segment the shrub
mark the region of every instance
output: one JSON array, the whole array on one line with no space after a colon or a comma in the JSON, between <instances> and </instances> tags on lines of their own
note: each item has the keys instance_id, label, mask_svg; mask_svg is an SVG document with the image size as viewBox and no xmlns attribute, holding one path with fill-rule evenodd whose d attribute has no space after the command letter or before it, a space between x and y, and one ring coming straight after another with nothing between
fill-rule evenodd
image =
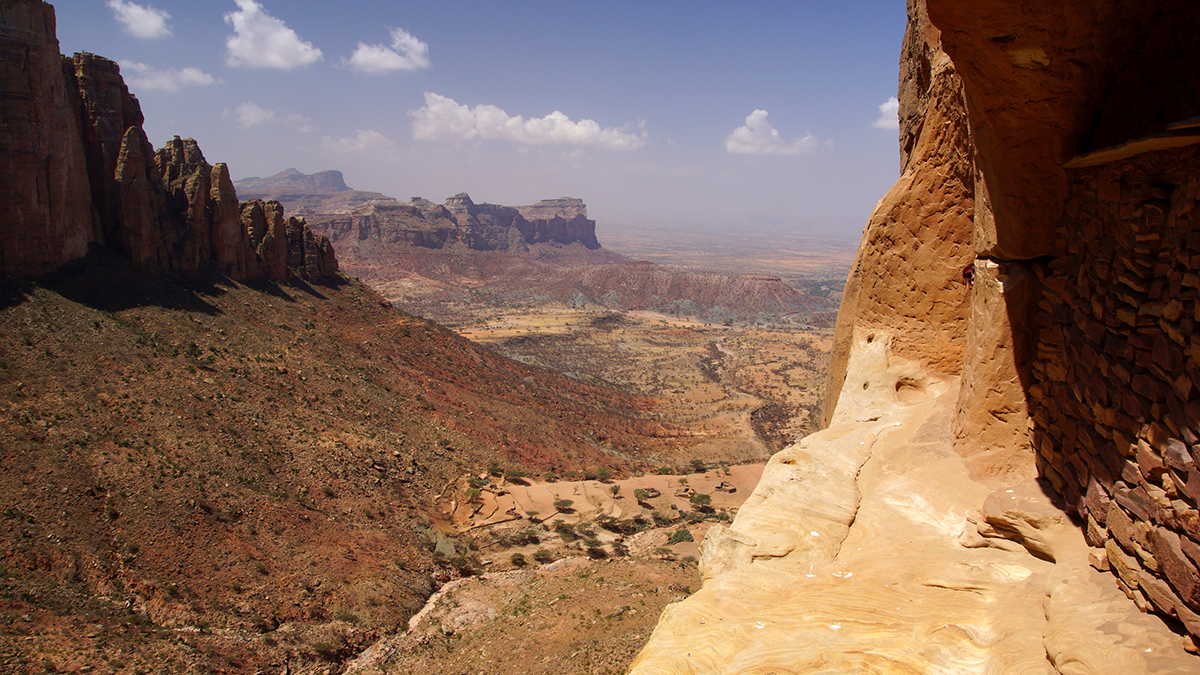
<instances>
[{"instance_id":1,"label":"shrub","mask_svg":"<svg viewBox=\"0 0 1200 675\"><path fill-rule=\"evenodd\" d=\"M710 495L697 493L690 496L689 500L694 507L705 507L711 505L711 499Z\"/></svg>"},{"instance_id":2,"label":"shrub","mask_svg":"<svg viewBox=\"0 0 1200 675\"><path fill-rule=\"evenodd\" d=\"M665 466L657 468L656 473L660 475L670 475L676 472L672 467Z\"/></svg>"},{"instance_id":3,"label":"shrub","mask_svg":"<svg viewBox=\"0 0 1200 675\"><path fill-rule=\"evenodd\" d=\"M596 471L596 479L600 481L608 481L611 477L611 472L609 468L605 466L600 466Z\"/></svg>"},{"instance_id":4,"label":"shrub","mask_svg":"<svg viewBox=\"0 0 1200 675\"><path fill-rule=\"evenodd\" d=\"M572 510L573 500L567 499L557 499L553 502L553 506L560 511L568 512Z\"/></svg>"},{"instance_id":5,"label":"shrub","mask_svg":"<svg viewBox=\"0 0 1200 675\"><path fill-rule=\"evenodd\" d=\"M639 488L640 489L635 489L634 494L635 499L639 502L643 502L649 499L649 493L647 490Z\"/></svg>"},{"instance_id":6,"label":"shrub","mask_svg":"<svg viewBox=\"0 0 1200 675\"><path fill-rule=\"evenodd\" d=\"M707 466L702 460L698 459L693 459L690 463L692 473L703 473L707 471Z\"/></svg>"},{"instance_id":7,"label":"shrub","mask_svg":"<svg viewBox=\"0 0 1200 675\"><path fill-rule=\"evenodd\" d=\"M471 503L479 501L482 493L479 488L469 488L466 492L465 496L465 500L467 503Z\"/></svg>"},{"instance_id":8,"label":"shrub","mask_svg":"<svg viewBox=\"0 0 1200 675\"><path fill-rule=\"evenodd\" d=\"M667 542L668 545L672 545L683 542L693 542L694 538L691 532L686 527L678 529L670 536Z\"/></svg>"},{"instance_id":9,"label":"shrub","mask_svg":"<svg viewBox=\"0 0 1200 675\"><path fill-rule=\"evenodd\" d=\"M539 549L531 555L534 561L542 564L547 563L553 560L553 555L548 551L544 549Z\"/></svg>"},{"instance_id":10,"label":"shrub","mask_svg":"<svg viewBox=\"0 0 1200 675\"><path fill-rule=\"evenodd\" d=\"M510 557L510 562L515 566L522 567L528 564L524 556L520 553L513 553Z\"/></svg>"},{"instance_id":11,"label":"shrub","mask_svg":"<svg viewBox=\"0 0 1200 675\"><path fill-rule=\"evenodd\" d=\"M604 559L608 557L607 553L604 549L597 546L598 547L588 547L586 550L588 557L594 559Z\"/></svg>"}]
</instances>

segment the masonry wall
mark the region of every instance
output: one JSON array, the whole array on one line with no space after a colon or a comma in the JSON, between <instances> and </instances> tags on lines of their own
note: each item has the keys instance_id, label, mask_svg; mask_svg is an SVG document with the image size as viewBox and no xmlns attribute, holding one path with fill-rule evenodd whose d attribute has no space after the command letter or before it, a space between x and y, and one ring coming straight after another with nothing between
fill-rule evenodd
<instances>
[{"instance_id":1,"label":"masonry wall","mask_svg":"<svg viewBox=\"0 0 1200 675\"><path fill-rule=\"evenodd\" d=\"M1200 474L1196 467L1200 451L1200 336L1195 329L1200 320L1200 224L1195 216L1200 189L1200 151L1192 148L1155 152L1073 172L1072 190L1059 234L1070 252L1040 267L1044 291L1035 316L1040 329L1029 389L1031 440L1037 452L1039 472L1066 498L1068 509L1086 520L1089 543L1103 548L1122 589L1143 608L1178 617L1193 635L1200 635Z\"/></svg>"}]
</instances>

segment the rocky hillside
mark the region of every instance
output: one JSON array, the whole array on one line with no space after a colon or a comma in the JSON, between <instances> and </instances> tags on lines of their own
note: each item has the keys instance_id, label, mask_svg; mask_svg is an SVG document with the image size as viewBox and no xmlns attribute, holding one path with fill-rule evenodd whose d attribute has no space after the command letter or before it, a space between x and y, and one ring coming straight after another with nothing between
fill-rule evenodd
<instances>
[{"instance_id":1,"label":"rocky hillside","mask_svg":"<svg viewBox=\"0 0 1200 675\"><path fill-rule=\"evenodd\" d=\"M667 610L633 673L748 671L828 672L1182 673L1200 670L1200 367L1197 360L1200 247L1200 102L1192 85L1200 65L1200 18L1191 2L1163 0L1137 5L1077 2L1037 8L1004 1L910 0L900 71L902 176L872 214L843 298L826 409L826 429L777 454L731 528L711 531L701 550L703 589Z\"/></svg>"},{"instance_id":2,"label":"rocky hillside","mask_svg":"<svg viewBox=\"0 0 1200 675\"><path fill-rule=\"evenodd\" d=\"M5 672L85 671L104 663L111 672L133 673L165 668L187 672L321 672L407 620L439 582L473 572L474 561L436 528L435 502L447 486L492 464L523 471L593 470L602 465L618 476L641 456L685 442L655 419L653 401L595 388L500 357L426 321L398 311L369 287L340 275L331 245L273 201L239 201L224 164L209 164L193 141L177 138L155 152L142 133L140 108L112 62L91 54L58 55L52 6L36 0L0 5L0 172L0 199L7 215L0 224L0 535L0 668ZM433 559L437 546L454 553Z\"/></svg>"}]
</instances>

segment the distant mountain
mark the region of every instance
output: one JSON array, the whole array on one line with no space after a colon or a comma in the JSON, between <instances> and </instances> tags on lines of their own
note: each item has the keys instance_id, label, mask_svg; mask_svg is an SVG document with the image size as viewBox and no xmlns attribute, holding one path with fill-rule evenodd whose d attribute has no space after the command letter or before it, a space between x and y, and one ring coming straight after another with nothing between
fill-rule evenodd
<instances>
[{"instance_id":1,"label":"distant mountain","mask_svg":"<svg viewBox=\"0 0 1200 675\"><path fill-rule=\"evenodd\" d=\"M234 185L240 198L271 200L279 201L286 212L301 217L310 217L317 214L338 213L348 213L357 207L373 200L391 200L392 198L377 192L355 190L346 185L343 174L336 170L323 170L310 175L302 173L293 167L266 178L252 177L236 181Z\"/></svg>"},{"instance_id":2,"label":"distant mountain","mask_svg":"<svg viewBox=\"0 0 1200 675\"><path fill-rule=\"evenodd\" d=\"M277 189L299 192L320 193L333 193L351 190L344 181L342 173L336 170L327 170L308 175L304 174L292 167L282 172L265 178L252 177L236 181L234 186L241 192L267 192Z\"/></svg>"}]
</instances>

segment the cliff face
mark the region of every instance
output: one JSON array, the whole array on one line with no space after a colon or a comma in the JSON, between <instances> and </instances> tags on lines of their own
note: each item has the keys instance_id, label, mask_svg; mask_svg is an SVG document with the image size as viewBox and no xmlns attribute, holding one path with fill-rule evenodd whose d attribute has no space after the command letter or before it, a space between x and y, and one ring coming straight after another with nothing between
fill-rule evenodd
<instances>
[{"instance_id":1,"label":"cliff face","mask_svg":"<svg viewBox=\"0 0 1200 675\"><path fill-rule=\"evenodd\" d=\"M1200 99L1194 86L1200 67L1200 18L1191 2L1160 0L1143 3L1071 2L1050 7L1005 0L914 0L902 54L900 93L902 176L872 214L844 296L825 415L829 427L772 457L758 489L727 530L711 530L702 550L703 589L667 611L634 669L635 673L741 671L1147 673L1196 671L1200 639L1200 313Z\"/></svg>"},{"instance_id":2,"label":"cliff face","mask_svg":"<svg viewBox=\"0 0 1200 675\"><path fill-rule=\"evenodd\" d=\"M0 8L0 66L4 90L0 110L6 123L0 134L0 170L7 177L0 189L0 203L8 212L0 229L0 271L11 274L43 274L86 254L90 245L108 246L123 253L140 266L163 274L191 276L207 269L239 281L262 276L281 282L293 273L262 257L243 224L239 202L225 164L208 165L194 141L177 138L156 153L144 134L140 106L122 80L117 63L85 52L71 58L59 57L52 6L36 0L17 0ZM298 275L311 280L334 275L337 266L331 247L299 221L283 230L280 246L297 252L287 259Z\"/></svg>"},{"instance_id":3,"label":"cliff face","mask_svg":"<svg viewBox=\"0 0 1200 675\"><path fill-rule=\"evenodd\" d=\"M43 2L5 2L0 8L0 105L0 116L7 122L0 130L0 199L6 213L0 221L0 267L13 274L40 274L87 253L87 245L97 237L80 126L77 93L64 82L64 63L58 49L53 8Z\"/></svg>"}]
</instances>

